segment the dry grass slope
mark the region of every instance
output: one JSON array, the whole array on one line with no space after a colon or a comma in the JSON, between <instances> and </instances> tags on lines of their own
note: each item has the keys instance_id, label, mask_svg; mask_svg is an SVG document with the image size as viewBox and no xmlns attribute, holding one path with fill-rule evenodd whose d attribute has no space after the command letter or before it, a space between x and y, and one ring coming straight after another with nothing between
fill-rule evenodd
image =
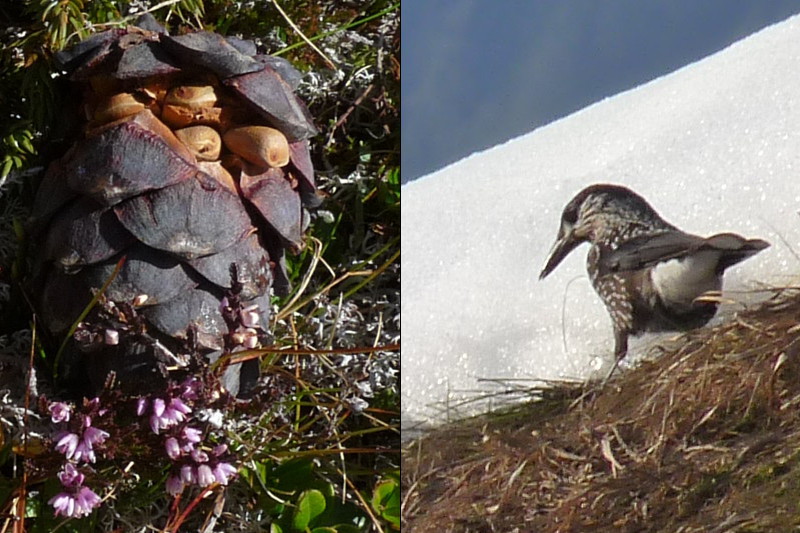
<instances>
[{"instance_id":1,"label":"dry grass slope","mask_svg":"<svg viewBox=\"0 0 800 533\"><path fill-rule=\"evenodd\" d=\"M448 425L406 445L403 451L403 525L406 532L464 532L515 531L562 532L583 531L648 532L652 531L713 532L797 531L800 526L800 287L779 290L758 309L742 312L723 325L687 333L678 345L631 370L617 375L605 388L565 384L540 392L540 400Z\"/></svg>"}]
</instances>

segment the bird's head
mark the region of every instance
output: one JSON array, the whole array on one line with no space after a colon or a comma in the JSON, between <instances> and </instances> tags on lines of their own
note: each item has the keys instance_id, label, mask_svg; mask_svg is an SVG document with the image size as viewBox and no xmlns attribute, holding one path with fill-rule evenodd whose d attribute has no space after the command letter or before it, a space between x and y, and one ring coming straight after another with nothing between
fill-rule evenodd
<instances>
[{"instance_id":1,"label":"bird's head","mask_svg":"<svg viewBox=\"0 0 800 533\"><path fill-rule=\"evenodd\" d=\"M558 234L547 261L538 279L543 279L552 272L573 249L584 242L595 242L606 239L610 243L620 237L627 228L646 226L667 225L643 198L626 187L607 184L596 184L583 189L567 204L562 213Z\"/></svg>"}]
</instances>

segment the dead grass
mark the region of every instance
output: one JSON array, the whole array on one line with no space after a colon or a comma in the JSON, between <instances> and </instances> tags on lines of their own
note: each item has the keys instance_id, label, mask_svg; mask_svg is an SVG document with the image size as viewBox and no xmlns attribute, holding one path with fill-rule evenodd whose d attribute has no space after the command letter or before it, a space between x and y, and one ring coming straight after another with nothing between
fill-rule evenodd
<instances>
[{"instance_id":1,"label":"dead grass","mask_svg":"<svg viewBox=\"0 0 800 533\"><path fill-rule=\"evenodd\" d=\"M405 532L510 532L633 531L718 532L795 531L800 530L800 288L777 290L772 298L757 309L740 313L723 325L687 333L680 344L626 372L620 373L601 391L597 385L560 385L541 392L541 399L444 426L404 446L402 468L402 517Z\"/></svg>"}]
</instances>

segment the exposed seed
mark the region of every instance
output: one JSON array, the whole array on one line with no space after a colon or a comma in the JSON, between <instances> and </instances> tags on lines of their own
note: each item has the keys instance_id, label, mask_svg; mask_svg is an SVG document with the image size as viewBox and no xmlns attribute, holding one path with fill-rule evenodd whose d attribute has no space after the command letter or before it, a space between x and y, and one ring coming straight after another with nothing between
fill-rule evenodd
<instances>
[{"instance_id":1,"label":"exposed seed","mask_svg":"<svg viewBox=\"0 0 800 533\"><path fill-rule=\"evenodd\" d=\"M288 142L286 138L278 129L262 126L246 126L228 130L223 136L223 140L227 148L247 161L256 165L276 168L285 166L289 163L290 153Z\"/></svg>"},{"instance_id":2,"label":"exposed seed","mask_svg":"<svg viewBox=\"0 0 800 533\"><path fill-rule=\"evenodd\" d=\"M213 86L178 86L172 88L167 94L165 100L165 104L197 109L209 107L213 107L216 103L218 99L217 95Z\"/></svg>"},{"instance_id":3,"label":"exposed seed","mask_svg":"<svg viewBox=\"0 0 800 533\"><path fill-rule=\"evenodd\" d=\"M221 142L220 135L212 128L208 126L199 125L173 131L178 139L185 144L198 160L207 161L214 161L219 159L221 148Z\"/></svg>"},{"instance_id":4,"label":"exposed seed","mask_svg":"<svg viewBox=\"0 0 800 533\"><path fill-rule=\"evenodd\" d=\"M198 108L196 109L174 105L163 105L162 118L164 122L173 127L180 128L198 124L216 126L225 126L227 114L225 108L215 107Z\"/></svg>"},{"instance_id":5,"label":"exposed seed","mask_svg":"<svg viewBox=\"0 0 800 533\"><path fill-rule=\"evenodd\" d=\"M130 93L120 93L113 95L99 104L96 109L93 115L93 119L96 124L102 124L123 118L137 113L145 109L145 105L139 101Z\"/></svg>"}]
</instances>

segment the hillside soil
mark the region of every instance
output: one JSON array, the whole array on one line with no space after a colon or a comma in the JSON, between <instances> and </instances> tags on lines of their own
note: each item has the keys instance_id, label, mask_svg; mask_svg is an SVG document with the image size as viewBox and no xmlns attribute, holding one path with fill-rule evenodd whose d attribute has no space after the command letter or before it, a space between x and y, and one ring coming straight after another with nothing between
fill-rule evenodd
<instances>
[{"instance_id":1,"label":"hillside soil","mask_svg":"<svg viewBox=\"0 0 800 533\"><path fill-rule=\"evenodd\" d=\"M800 288L781 289L756 309L740 312L720 326L696 330L681 336L679 343L661 349L635 368L619 373L606 385L566 383L531 391L531 401L491 413L447 424L404 446L402 467L403 485L402 515L404 531L417 532L571 532L576 531L653 532L660 531L715 532L796 531L800 528Z\"/></svg>"}]
</instances>

